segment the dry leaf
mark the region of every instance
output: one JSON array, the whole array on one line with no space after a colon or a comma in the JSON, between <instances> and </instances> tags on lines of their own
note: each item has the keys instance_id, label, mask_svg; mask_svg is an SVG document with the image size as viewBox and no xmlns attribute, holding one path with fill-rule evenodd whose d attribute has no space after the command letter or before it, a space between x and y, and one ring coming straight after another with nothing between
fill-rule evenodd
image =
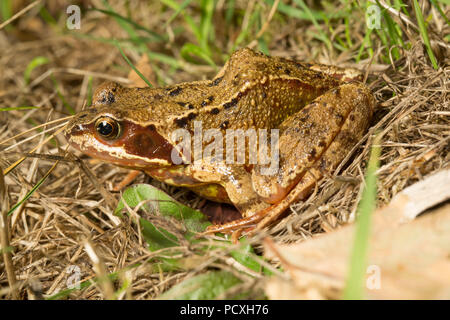
<instances>
[{"instance_id":1,"label":"dry leaf","mask_svg":"<svg viewBox=\"0 0 450 320\"><path fill-rule=\"evenodd\" d=\"M426 208L448 199L449 170L444 170L406 189L387 206L374 213L370 242L366 283L366 297L370 299L450 299L450 203L408 223L401 223L421 212L416 208ZM325 234L304 242L292 245L278 245L266 240L266 256L280 259L285 269L293 280L291 285L295 288L287 289L285 280L274 278L266 285L266 293L272 299L306 299L306 293L314 289L326 298L339 298L347 276L348 264L353 246L354 225L349 225L329 234ZM285 293L294 293L292 297L280 294L281 290ZM424 199L428 199L428 204L424 205ZM417 192L422 193L418 197Z\"/></svg>"}]
</instances>

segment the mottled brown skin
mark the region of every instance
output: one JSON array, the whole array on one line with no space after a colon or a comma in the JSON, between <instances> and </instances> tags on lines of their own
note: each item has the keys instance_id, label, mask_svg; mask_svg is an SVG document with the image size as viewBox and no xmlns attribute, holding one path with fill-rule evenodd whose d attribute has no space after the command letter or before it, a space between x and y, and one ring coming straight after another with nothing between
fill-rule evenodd
<instances>
[{"instance_id":1,"label":"mottled brown skin","mask_svg":"<svg viewBox=\"0 0 450 320\"><path fill-rule=\"evenodd\" d=\"M158 180L174 185L188 187L203 196L216 201L232 203L243 214L243 219L222 225L211 226L208 232L228 232L256 225L260 229L277 218L291 203L308 195L316 182L325 174L332 172L367 130L374 107L375 101L369 89L359 82L347 82L360 78L360 73L354 70L321 65L312 65L264 55L245 48L235 52L219 74L213 80L184 83L162 88L125 88L117 84L108 82L99 87L95 92L92 106L76 115L67 126L65 133L71 145L92 156L118 165L142 170ZM171 151L178 142L170 140L172 132L183 127L193 134L194 121L201 121L203 129L220 129L225 136L225 129L280 129L279 145L280 165L278 172L271 176L260 174L260 165L213 163L204 158L200 163L174 165L171 159ZM114 139L104 139L96 130L97 120L106 117L119 124L120 130ZM203 148L209 143L203 141Z\"/></svg>"}]
</instances>

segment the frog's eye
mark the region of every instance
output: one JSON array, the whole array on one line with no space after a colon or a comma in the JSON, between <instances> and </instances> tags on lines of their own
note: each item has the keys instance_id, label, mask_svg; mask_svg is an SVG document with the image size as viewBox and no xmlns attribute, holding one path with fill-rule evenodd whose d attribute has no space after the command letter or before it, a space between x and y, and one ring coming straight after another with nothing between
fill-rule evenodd
<instances>
[{"instance_id":1,"label":"frog's eye","mask_svg":"<svg viewBox=\"0 0 450 320\"><path fill-rule=\"evenodd\" d=\"M101 117L103 118L99 118L96 122L95 127L98 133L104 138L109 140L114 139L118 137L120 133L120 126L118 122L108 117Z\"/></svg>"}]
</instances>

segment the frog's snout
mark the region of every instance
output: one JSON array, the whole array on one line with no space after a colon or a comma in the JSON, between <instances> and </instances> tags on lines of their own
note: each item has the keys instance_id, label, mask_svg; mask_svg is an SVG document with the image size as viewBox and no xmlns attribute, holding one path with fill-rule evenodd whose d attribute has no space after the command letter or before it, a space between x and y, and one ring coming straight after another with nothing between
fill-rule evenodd
<instances>
[{"instance_id":1,"label":"frog's snout","mask_svg":"<svg viewBox=\"0 0 450 320\"><path fill-rule=\"evenodd\" d=\"M73 139L71 139L75 136L80 136L86 133L87 128L85 124L77 123L78 118L69 122L63 133L67 141L71 144L73 144Z\"/></svg>"}]
</instances>

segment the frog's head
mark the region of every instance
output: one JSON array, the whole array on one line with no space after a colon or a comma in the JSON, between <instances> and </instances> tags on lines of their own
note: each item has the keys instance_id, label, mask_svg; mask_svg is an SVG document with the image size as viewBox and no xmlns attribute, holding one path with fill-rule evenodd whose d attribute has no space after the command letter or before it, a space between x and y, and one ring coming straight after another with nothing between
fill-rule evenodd
<instances>
[{"instance_id":1,"label":"frog's head","mask_svg":"<svg viewBox=\"0 0 450 320\"><path fill-rule=\"evenodd\" d=\"M95 158L123 166L139 168L170 166L172 165L171 155L173 147L158 131L157 123L153 123L145 114L145 108L123 95L118 91L127 89L112 83L107 83L97 89L94 95L92 106L74 116L66 127L64 134L71 146Z\"/></svg>"}]
</instances>

